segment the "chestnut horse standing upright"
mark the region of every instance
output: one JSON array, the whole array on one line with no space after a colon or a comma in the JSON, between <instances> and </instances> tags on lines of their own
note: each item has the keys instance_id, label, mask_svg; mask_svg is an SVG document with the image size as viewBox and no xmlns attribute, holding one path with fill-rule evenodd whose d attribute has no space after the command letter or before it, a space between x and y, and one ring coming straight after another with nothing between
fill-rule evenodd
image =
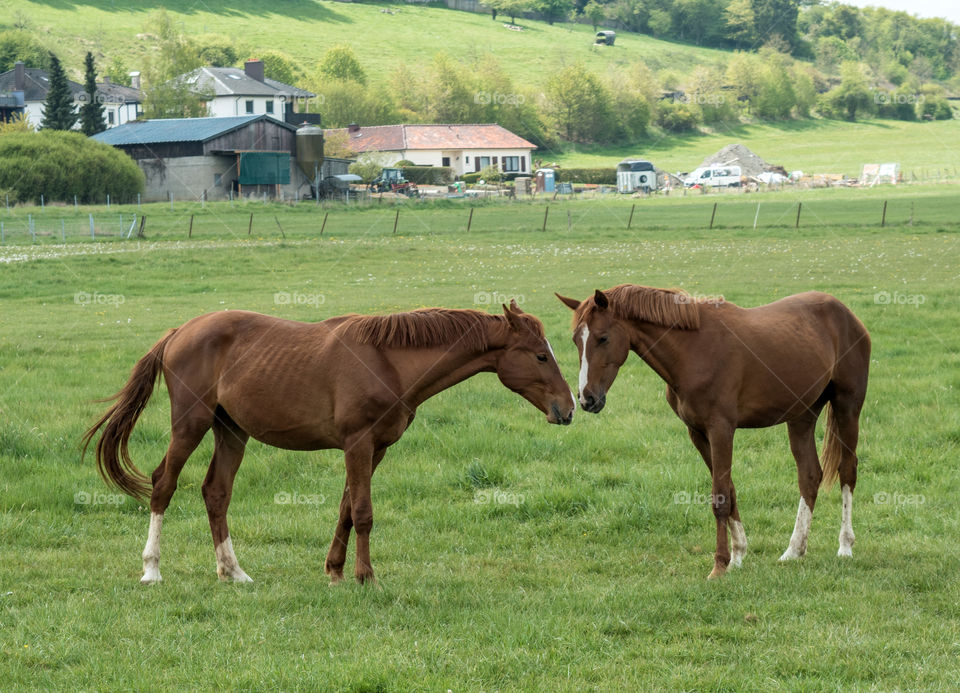
<instances>
[{"instance_id":1,"label":"chestnut horse standing upright","mask_svg":"<svg viewBox=\"0 0 960 693\"><path fill-rule=\"evenodd\" d=\"M871 341L862 322L836 298L816 291L800 294L749 310L721 300L697 300L685 292L622 284L581 301L558 296L573 312L574 341L580 354L579 400L584 410L597 414L604 406L607 393L631 349L666 382L666 397L671 407L688 428L689 436L712 474L712 505L717 527L717 546L711 578L724 574L729 564L740 565L747 546L731 475L733 440L736 429L766 427L786 423L797 468L801 497L794 531L781 561L803 556L819 487L827 487L839 476L842 487L842 516L838 555L852 556L852 496L856 483L859 416L866 395ZM822 470L818 459L815 438L816 421L825 405L827 412ZM728 546L728 526L732 540L732 556Z\"/></svg>"},{"instance_id":2,"label":"chestnut horse standing upright","mask_svg":"<svg viewBox=\"0 0 960 693\"><path fill-rule=\"evenodd\" d=\"M100 429L104 430L96 445L97 462L103 478L138 499L150 495L151 516L148 539L143 553L144 583L160 582L159 543L162 521L183 466L209 429L213 429L215 448L202 489L214 542L218 574L222 580L251 581L237 563L226 520L234 480L249 437L273 446L293 450L343 449L345 458L346 481L333 540L324 566L333 583L341 581L351 527L357 531L355 577L360 583L374 579L368 548L373 519L370 491L371 476L390 445L397 441L413 420L418 405L434 395L479 372L496 372L501 382L545 413L550 423L570 424L576 404L538 319L512 305L500 316L469 310L426 309L385 316L342 316L315 323L295 322L244 311L227 311L202 315L167 333L136 365L126 386L114 397L117 401L84 435L84 450ZM127 442L161 372L167 383L171 404L171 439L165 456L149 480L131 463Z\"/></svg>"}]
</instances>

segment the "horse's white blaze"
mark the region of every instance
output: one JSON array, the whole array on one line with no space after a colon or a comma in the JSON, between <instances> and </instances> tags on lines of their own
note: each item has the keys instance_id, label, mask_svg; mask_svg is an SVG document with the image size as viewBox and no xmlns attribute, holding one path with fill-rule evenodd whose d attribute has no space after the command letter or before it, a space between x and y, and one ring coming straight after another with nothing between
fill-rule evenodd
<instances>
[{"instance_id":1,"label":"horse's white blaze","mask_svg":"<svg viewBox=\"0 0 960 693\"><path fill-rule=\"evenodd\" d=\"M584 325L581 331L582 350L579 375L578 387L580 404L587 404L583 394L588 382L588 367L587 346L589 334L589 329L587 325Z\"/></svg>"},{"instance_id":2,"label":"horse's white blaze","mask_svg":"<svg viewBox=\"0 0 960 693\"><path fill-rule=\"evenodd\" d=\"M731 536L731 554L730 567L740 567L747 548L747 538L742 523L731 519L728 524Z\"/></svg>"},{"instance_id":3,"label":"horse's white blaze","mask_svg":"<svg viewBox=\"0 0 960 693\"><path fill-rule=\"evenodd\" d=\"M852 557L852 548L855 538L852 526L852 491L849 485L842 486L842 520L841 529L839 537L839 545L838 556Z\"/></svg>"},{"instance_id":4,"label":"horse's white blaze","mask_svg":"<svg viewBox=\"0 0 960 693\"><path fill-rule=\"evenodd\" d=\"M252 582L252 580L240 567L236 558L230 536L228 535L225 540L216 546L215 550L217 562L217 572L221 580L232 580L238 582Z\"/></svg>"},{"instance_id":5,"label":"horse's white blaze","mask_svg":"<svg viewBox=\"0 0 960 693\"><path fill-rule=\"evenodd\" d=\"M145 584L150 583L160 582L162 578L159 569L159 543L163 518L163 513L151 512L147 542L142 555L144 572L141 582Z\"/></svg>"},{"instance_id":6,"label":"horse's white blaze","mask_svg":"<svg viewBox=\"0 0 960 693\"><path fill-rule=\"evenodd\" d=\"M549 340L546 340L547 347L551 356L559 368L559 364L557 360L553 349L551 344L550 344ZM576 408L576 399L572 391L570 391L572 404Z\"/></svg>"},{"instance_id":7,"label":"horse's white blaze","mask_svg":"<svg viewBox=\"0 0 960 693\"><path fill-rule=\"evenodd\" d=\"M805 554L812 518L812 511L802 496L800 499L797 517L795 527L788 547L779 560L784 561L799 558Z\"/></svg>"}]
</instances>

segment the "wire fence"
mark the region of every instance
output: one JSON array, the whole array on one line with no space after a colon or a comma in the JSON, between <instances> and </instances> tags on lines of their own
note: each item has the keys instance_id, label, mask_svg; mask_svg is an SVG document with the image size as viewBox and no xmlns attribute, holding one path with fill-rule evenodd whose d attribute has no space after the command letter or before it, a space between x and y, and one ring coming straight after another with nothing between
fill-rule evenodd
<instances>
[{"instance_id":1,"label":"wire fence","mask_svg":"<svg viewBox=\"0 0 960 693\"><path fill-rule=\"evenodd\" d=\"M0 212L0 245L55 244L97 241L121 242L134 239L168 240L194 238L302 238L353 235L399 235L481 233L528 231L555 232L629 230L634 232L684 230L771 229L956 227L960 221L960 196L945 192L932 194L856 197L846 192L833 198L788 199L762 195L707 195L690 198L635 199L615 196L586 200L565 197L490 201L446 200L435 202L395 199L354 204L228 202L128 205L83 209L70 206L14 207Z\"/></svg>"}]
</instances>

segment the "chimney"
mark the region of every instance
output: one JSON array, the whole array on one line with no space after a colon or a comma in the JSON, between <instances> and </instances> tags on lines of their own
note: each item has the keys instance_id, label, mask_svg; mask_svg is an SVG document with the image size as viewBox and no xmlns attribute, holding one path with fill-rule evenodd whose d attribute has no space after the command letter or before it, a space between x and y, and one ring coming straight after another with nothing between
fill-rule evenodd
<instances>
[{"instance_id":1,"label":"chimney","mask_svg":"<svg viewBox=\"0 0 960 693\"><path fill-rule=\"evenodd\" d=\"M14 69L14 91L25 91L25 66L23 61L16 61Z\"/></svg>"},{"instance_id":2,"label":"chimney","mask_svg":"<svg viewBox=\"0 0 960 693\"><path fill-rule=\"evenodd\" d=\"M359 132L360 130L360 126L356 123L350 123L348 126L348 133L350 134L354 134Z\"/></svg>"},{"instance_id":3,"label":"chimney","mask_svg":"<svg viewBox=\"0 0 960 693\"><path fill-rule=\"evenodd\" d=\"M141 73L138 71L132 71L128 73L131 81L131 87L139 90L141 86Z\"/></svg>"},{"instance_id":4,"label":"chimney","mask_svg":"<svg viewBox=\"0 0 960 693\"><path fill-rule=\"evenodd\" d=\"M262 61L258 59L250 59L245 62L244 71L247 76L260 82L264 82L265 76L264 69L264 65Z\"/></svg>"}]
</instances>

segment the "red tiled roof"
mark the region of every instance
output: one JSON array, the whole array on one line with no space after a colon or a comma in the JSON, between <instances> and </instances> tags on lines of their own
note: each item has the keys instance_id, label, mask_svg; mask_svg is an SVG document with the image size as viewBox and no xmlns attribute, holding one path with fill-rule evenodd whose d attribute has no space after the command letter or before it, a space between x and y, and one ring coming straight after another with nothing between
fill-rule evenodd
<instances>
[{"instance_id":1,"label":"red tiled roof","mask_svg":"<svg viewBox=\"0 0 960 693\"><path fill-rule=\"evenodd\" d=\"M536 145L496 124L446 125L433 125L405 124L401 125L371 126L361 128L356 132L348 134L350 147L359 153L373 151L430 150L453 149L535 149ZM346 128L326 131L330 133L348 132Z\"/></svg>"}]
</instances>

